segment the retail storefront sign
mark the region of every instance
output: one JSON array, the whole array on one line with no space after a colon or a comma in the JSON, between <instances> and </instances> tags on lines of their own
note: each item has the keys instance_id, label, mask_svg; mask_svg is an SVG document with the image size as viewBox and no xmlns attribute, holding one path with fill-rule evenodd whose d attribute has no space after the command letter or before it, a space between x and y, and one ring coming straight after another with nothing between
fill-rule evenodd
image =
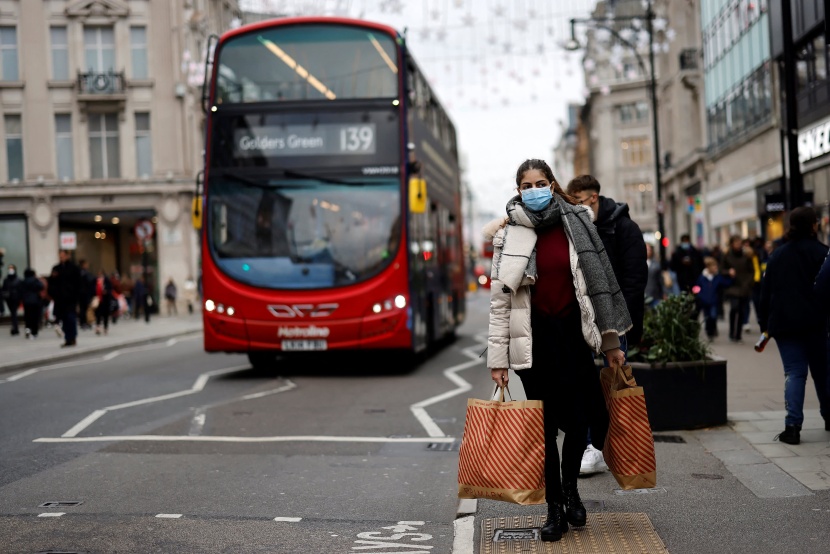
<instances>
[{"instance_id":1,"label":"retail storefront sign","mask_svg":"<svg viewBox=\"0 0 830 554\"><path fill-rule=\"evenodd\" d=\"M805 164L822 157L830 153L830 116L804 129L799 130L798 139L798 149L799 161L803 170ZM824 163L830 162L830 157L824 161Z\"/></svg>"},{"instance_id":2,"label":"retail storefront sign","mask_svg":"<svg viewBox=\"0 0 830 554\"><path fill-rule=\"evenodd\" d=\"M77 249L77 234L74 232L62 232L59 234L60 250L73 250Z\"/></svg>"}]
</instances>

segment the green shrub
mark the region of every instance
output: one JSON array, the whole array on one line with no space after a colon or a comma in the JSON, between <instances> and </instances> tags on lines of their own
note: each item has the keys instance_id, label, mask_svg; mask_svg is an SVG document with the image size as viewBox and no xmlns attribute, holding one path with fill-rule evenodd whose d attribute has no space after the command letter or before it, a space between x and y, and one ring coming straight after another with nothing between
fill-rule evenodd
<instances>
[{"instance_id":1,"label":"green shrub","mask_svg":"<svg viewBox=\"0 0 830 554\"><path fill-rule=\"evenodd\" d=\"M696 301L693 295L685 292L679 295L671 296L661 302L654 308L646 307L643 335L641 342L629 350L627 358L633 362L642 362L660 365L669 362L680 362L706 360L711 354L710 346L701 336L701 323L697 315Z\"/></svg>"}]
</instances>

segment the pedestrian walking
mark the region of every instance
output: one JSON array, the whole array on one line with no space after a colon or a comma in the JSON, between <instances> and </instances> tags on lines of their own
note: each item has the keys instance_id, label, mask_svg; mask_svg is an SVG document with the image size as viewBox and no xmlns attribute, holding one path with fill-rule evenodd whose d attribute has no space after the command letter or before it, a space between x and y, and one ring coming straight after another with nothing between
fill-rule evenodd
<instances>
[{"instance_id":1,"label":"pedestrian walking","mask_svg":"<svg viewBox=\"0 0 830 554\"><path fill-rule=\"evenodd\" d=\"M755 270L752 258L744 254L743 242L740 236L735 235L730 238L730 246L723 258L722 272L732 279L732 284L724 290L724 298L729 304L729 339L733 342L742 342L743 321L744 315L749 308L752 287L754 282Z\"/></svg>"},{"instance_id":2,"label":"pedestrian walking","mask_svg":"<svg viewBox=\"0 0 830 554\"><path fill-rule=\"evenodd\" d=\"M814 284L828 252L828 247L817 239L817 216L813 207L798 207L790 213L786 241L775 249L768 261L762 284L760 309L762 331L775 340L781 357L785 376L784 394L786 414L784 431L774 437L779 441L790 444L800 444L800 432L804 417L803 409L808 369L813 379L819 401L820 412L825 421L825 429L830 430L830 398L827 393L827 345L826 308L820 304L814 289Z\"/></svg>"},{"instance_id":3,"label":"pedestrian walking","mask_svg":"<svg viewBox=\"0 0 830 554\"><path fill-rule=\"evenodd\" d=\"M89 318L90 306L95 295L95 282L96 278L89 270L89 264L87 260L83 259L78 262L80 274L80 284L81 288L79 298L79 325L81 329L88 330L92 328L93 320Z\"/></svg>"},{"instance_id":4,"label":"pedestrian walking","mask_svg":"<svg viewBox=\"0 0 830 554\"><path fill-rule=\"evenodd\" d=\"M112 282L103 270L99 270L95 286L96 301L95 316L95 333L99 336L102 332L106 335L108 332L109 320L112 312L113 294Z\"/></svg>"},{"instance_id":5,"label":"pedestrian walking","mask_svg":"<svg viewBox=\"0 0 830 554\"><path fill-rule=\"evenodd\" d=\"M620 349L627 355L628 346L636 346L642 337L645 302L645 291L648 279L647 251L641 228L629 217L629 208L627 204L617 202L600 194L601 186L595 177L588 175L580 175L569 181L566 191L577 203L591 208L595 225L622 293L632 321L632 328L624 335L620 337ZM580 468L580 475L589 475L608 470L601 450L594 447L589 431ZM609 360L604 360L607 367Z\"/></svg>"},{"instance_id":6,"label":"pedestrian walking","mask_svg":"<svg viewBox=\"0 0 830 554\"><path fill-rule=\"evenodd\" d=\"M2 295L3 301L9 309L11 321L11 335L19 335L18 309L21 303L21 295L20 286L22 281L17 274L15 264L9 264L6 277L3 279L2 288Z\"/></svg>"},{"instance_id":7,"label":"pedestrian walking","mask_svg":"<svg viewBox=\"0 0 830 554\"><path fill-rule=\"evenodd\" d=\"M825 389L828 401L830 401L830 252L828 252L816 278L814 285L814 291L817 303L824 313L826 320L826 339L827 361L826 386ZM830 427L825 421L825 430L830 431Z\"/></svg>"},{"instance_id":8,"label":"pedestrian walking","mask_svg":"<svg viewBox=\"0 0 830 554\"><path fill-rule=\"evenodd\" d=\"M24 278L21 284L21 299L24 310L24 317L25 335L27 339L36 339L38 336L41 318L42 318L42 293L45 287L41 279L36 276L35 271L28 267L24 272Z\"/></svg>"},{"instance_id":9,"label":"pedestrian walking","mask_svg":"<svg viewBox=\"0 0 830 554\"><path fill-rule=\"evenodd\" d=\"M717 329L719 292L731 284L731 279L719 273L718 261L713 257L707 255L704 259L704 268L693 289L699 311L703 312L705 332L710 341L719 335Z\"/></svg>"},{"instance_id":10,"label":"pedestrian walking","mask_svg":"<svg viewBox=\"0 0 830 554\"><path fill-rule=\"evenodd\" d=\"M149 291L145 285L143 278L140 277L135 280L132 293L134 319L138 321L142 312L143 312L146 324L150 322L150 300Z\"/></svg>"},{"instance_id":11,"label":"pedestrian walking","mask_svg":"<svg viewBox=\"0 0 830 554\"><path fill-rule=\"evenodd\" d=\"M197 283L191 278L193 277L188 277L184 284L184 297L186 301L187 305L188 313L193 315L194 311L194 306L198 299L197 296Z\"/></svg>"},{"instance_id":12,"label":"pedestrian walking","mask_svg":"<svg viewBox=\"0 0 830 554\"><path fill-rule=\"evenodd\" d=\"M55 318L61 322L62 335L65 341L61 347L76 346L77 332L77 315L81 286L80 271L77 265L72 262L70 250L59 250L59 263L52 268L48 285L49 293L54 303Z\"/></svg>"},{"instance_id":13,"label":"pedestrian walking","mask_svg":"<svg viewBox=\"0 0 830 554\"><path fill-rule=\"evenodd\" d=\"M176 303L177 297L177 288L173 279L171 277L166 285L164 293L165 297L167 312L168 316L174 315L178 315Z\"/></svg>"},{"instance_id":14,"label":"pedestrian walking","mask_svg":"<svg viewBox=\"0 0 830 554\"><path fill-rule=\"evenodd\" d=\"M487 365L497 386L507 386L510 368L517 371L528 399L544 401L546 502L547 518L540 532L543 541L558 541L570 525L585 526L587 514L578 492L578 475L589 426L596 431L593 438L601 444L607 428L607 412L591 353L604 354L614 366L624 364L625 356L620 347L620 337L633 327L625 302L592 218L592 212L562 190L547 163L533 158L522 163L515 176L518 194L507 203L507 216L485 226L485 237L492 238L494 249L490 308ZM565 432L561 462L556 440L559 428Z\"/></svg>"}]
</instances>

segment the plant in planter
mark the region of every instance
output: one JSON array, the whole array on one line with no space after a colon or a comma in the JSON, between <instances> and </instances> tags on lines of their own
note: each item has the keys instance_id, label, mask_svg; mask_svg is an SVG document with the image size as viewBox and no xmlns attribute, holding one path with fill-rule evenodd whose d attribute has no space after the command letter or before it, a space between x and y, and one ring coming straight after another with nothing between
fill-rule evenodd
<instances>
[{"instance_id":1,"label":"plant in planter","mask_svg":"<svg viewBox=\"0 0 830 554\"><path fill-rule=\"evenodd\" d=\"M726 424L726 360L712 357L710 345L701 337L701 323L697 315L695 298L688 292L666 298L655 307L646 310L643 336L640 344L629 349L628 359L637 382L644 390L651 426L654 431L698 428Z\"/></svg>"}]
</instances>

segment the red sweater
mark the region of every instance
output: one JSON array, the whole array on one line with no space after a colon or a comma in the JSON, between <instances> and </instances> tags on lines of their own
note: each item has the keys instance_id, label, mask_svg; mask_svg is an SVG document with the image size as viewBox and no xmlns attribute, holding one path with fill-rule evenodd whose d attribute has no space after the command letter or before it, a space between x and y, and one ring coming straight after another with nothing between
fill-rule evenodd
<instances>
[{"instance_id":1,"label":"red sweater","mask_svg":"<svg viewBox=\"0 0 830 554\"><path fill-rule=\"evenodd\" d=\"M568 240L563 227L559 225L539 230L537 234L536 252L537 274L537 282L531 293L531 307L532 311L559 318L565 316L575 307L576 298L570 264Z\"/></svg>"}]
</instances>

